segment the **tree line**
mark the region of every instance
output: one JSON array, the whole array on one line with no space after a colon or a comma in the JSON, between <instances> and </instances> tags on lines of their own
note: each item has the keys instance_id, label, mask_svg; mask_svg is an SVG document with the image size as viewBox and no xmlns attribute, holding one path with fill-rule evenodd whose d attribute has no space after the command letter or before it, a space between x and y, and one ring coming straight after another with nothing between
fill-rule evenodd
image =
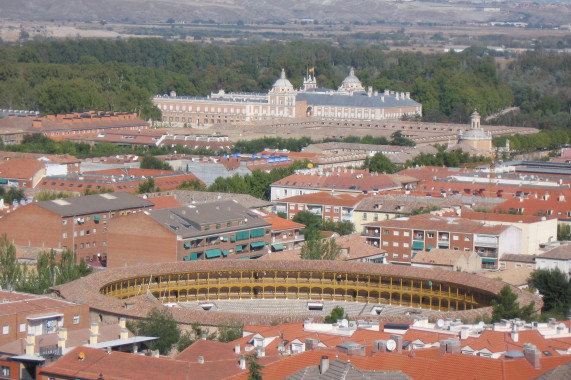
<instances>
[{"instance_id":1,"label":"tree line","mask_svg":"<svg viewBox=\"0 0 571 380\"><path fill-rule=\"evenodd\" d=\"M44 294L49 293L51 287L69 282L91 273L91 268L88 267L82 258L77 265L77 258L75 253L65 249L57 258L55 251L43 252L37 257L37 265L33 268L27 266L19 263L16 254L16 249L14 245L10 243L5 233L0 238L0 288L13 290L36 294Z\"/></svg>"},{"instance_id":2,"label":"tree line","mask_svg":"<svg viewBox=\"0 0 571 380\"><path fill-rule=\"evenodd\" d=\"M384 51L381 47L336 47L321 43L298 41L282 44L263 44L248 46L216 46L167 41L156 38L114 41L92 39L60 41L30 42L20 46L0 45L0 107L15 109L37 109L44 113L70 112L91 109L135 111L145 118L159 119L160 111L150 102L153 95L176 91L179 95L204 96L219 89L230 91L267 91L278 76L283 66L294 86L299 87L308 67L314 67L320 87L336 88L347 74L348 66L354 67L364 86L410 92L413 98L422 103L426 120L464 122L475 107L484 115L512 105L521 106L519 116L501 121L513 125L539 125L568 126L570 98L564 79L570 73L569 55L530 52L516 58L505 68L498 68L494 58L482 48L473 47L460 52L422 54L417 52Z\"/></svg>"}]
</instances>

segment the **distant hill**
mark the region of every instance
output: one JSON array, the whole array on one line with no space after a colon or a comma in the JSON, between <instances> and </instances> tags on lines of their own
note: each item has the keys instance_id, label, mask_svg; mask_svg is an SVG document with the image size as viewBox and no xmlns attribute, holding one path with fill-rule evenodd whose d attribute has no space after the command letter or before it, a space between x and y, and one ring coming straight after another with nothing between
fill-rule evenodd
<instances>
[{"instance_id":1,"label":"distant hill","mask_svg":"<svg viewBox=\"0 0 571 380\"><path fill-rule=\"evenodd\" d=\"M154 23L164 23L168 20L178 22L214 21L218 23L285 23L296 21L314 22L321 24L345 22L382 23L387 22L434 23L447 24L461 22L507 21L518 21L538 23L567 24L570 9L568 2L556 5L551 4L555 0L545 0L533 3L522 1L516 3L511 1L489 3L477 2L471 3L464 2L385 0L187 0L0 0L0 19L22 21L85 21L98 22L104 20L115 23L145 24Z\"/></svg>"}]
</instances>

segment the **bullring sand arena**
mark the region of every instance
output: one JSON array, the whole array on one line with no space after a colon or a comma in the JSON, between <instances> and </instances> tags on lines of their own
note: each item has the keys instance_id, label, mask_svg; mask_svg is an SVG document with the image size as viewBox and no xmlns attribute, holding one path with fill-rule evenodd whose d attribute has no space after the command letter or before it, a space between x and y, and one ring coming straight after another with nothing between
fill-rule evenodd
<instances>
[{"instance_id":1,"label":"bullring sand arena","mask_svg":"<svg viewBox=\"0 0 571 380\"><path fill-rule=\"evenodd\" d=\"M459 318L471 321L491 313L491 302L505 285L503 282L466 273L415 268L401 266L331 261L306 261L207 260L201 261L143 265L103 270L70 283L54 287L55 293L68 300L88 304L92 311L92 321L116 323L118 317L142 318L153 308L162 304L170 308L175 319L182 324L198 323L213 326L228 323L257 324L272 324L302 321L309 317L319 319L330 312L335 305L342 305L350 317L364 319L412 320L418 313L433 318ZM528 292L513 288L521 307L535 301L536 311L542 307L541 299Z\"/></svg>"}]
</instances>

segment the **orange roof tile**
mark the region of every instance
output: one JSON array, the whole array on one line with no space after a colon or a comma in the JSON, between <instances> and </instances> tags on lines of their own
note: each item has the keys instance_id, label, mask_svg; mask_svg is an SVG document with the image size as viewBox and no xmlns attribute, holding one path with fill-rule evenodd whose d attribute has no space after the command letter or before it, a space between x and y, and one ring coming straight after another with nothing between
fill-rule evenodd
<instances>
[{"instance_id":1,"label":"orange roof tile","mask_svg":"<svg viewBox=\"0 0 571 380\"><path fill-rule=\"evenodd\" d=\"M16 158L5 161L0 161L0 178L11 179L29 180L41 170L46 167L42 162L35 159L27 158Z\"/></svg>"}]
</instances>

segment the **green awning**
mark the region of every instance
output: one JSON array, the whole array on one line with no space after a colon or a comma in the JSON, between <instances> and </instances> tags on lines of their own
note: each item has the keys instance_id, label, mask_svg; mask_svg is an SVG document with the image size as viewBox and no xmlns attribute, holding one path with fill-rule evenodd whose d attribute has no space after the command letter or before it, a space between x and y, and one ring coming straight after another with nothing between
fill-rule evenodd
<instances>
[{"instance_id":1,"label":"green awning","mask_svg":"<svg viewBox=\"0 0 571 380\"><path fill-rule=\"evenodd\" d=\"M206 239L215 239L219 237L219 235L215 235L211 236L206 236Z\"/></svg>"},{"instance_id":2,"label":"green awning","mask_svg":"<svg viewBox=\"0 0 571 380\"><path fill-rule=\"evenodd\" d=\"M434 247L434 245L430 244L427 246L427 251L431 251Z\"/></svg>"},{"instance_id":3,"label":"green awning","mask_svg":"<svg viewBox=\"0 0 571 380\"><path fill-rule=\"evenodd\" d=\"M237 241L236 240L235 236L233 235L230 236L230 241L233 242Z\"/></svg>"},{"instance_id":4,"label":"green awning","mask_svg":"<svg viewBox=\"0 0 571 380\"><path fill-rule=\"evenodd\" d=\"M195 252L190 254L190 260L193 261L198 260L199 255L203 253L204 252Z\"/></svg>"},{"instance_id":5,"label":"green awning","mask_svg":"<svg viewBox=\"0 0 571 380\"><path fill-rule=\"evenodd\" d=\"M0 184L7 184L8 182L8 180L3 178L0 178Z\"/></svg>"},{"instance_id":6,"label":"green awning","mask_svg":"<svg viewBox=\"0 0 571 380\"><path fill-rule=\"evenodd\" d=\"M210 250L206 250L205 252L207 259L215 258L216 257L220 257L221 251L220 253L220 249L212 249Z\"/></svg>"},{"instance_id":7,"label":"green awning","mask_svg":"<svg viewBox=\"0 0 571 380\"><path fill-rule=\"evenodd\" d=\"M264 236L264 229L262 228L258 229L255 229L250 231L250 236L251 238L255 238Z\"/></svg>"},{"instance_id":8,"label":"green awning","mask_svg":"<svg viewBox=\"0 0 571 380\"><path fill-rule=\"evenodd\" d=\"M241 252L243 250L243 246L241 245L237 245L236 247L236 251L239 252Z\"/></svg>"},{"instance_id":9,"label":"green awning","mask_svg":"<svg viewBox=\"0 0 571 380\"><path fill-rule=\"evenodd\" d=\"M93 219L95 222L99 222L100 220L100 216L98 215L94 215Z\"/></svg>"},{"instance_id":10,"label":"green awning","mask_svg":"<svg viewBox=\"0 0 571 380\"><path fill-rule=\"evenodd\" d=\"M228 251L226 250L222 250L222 254L224 257L228 256Z\"/></svg>"},{"instance_id":11,"label":"green awning","mask_svg":"<svg viewBox=\"0 0 571 380\"><path fill-rule=\"evenodd\" d=\"M221 241L226 242L227 241L227 237L223 236L220 238Z\"/></svg>"},{"instance_id":12,"label":"green awning","mask_svg":"<svg viewBox=\"0 0 571 380\"><path fill-rule=\"evenodd\" d=\"M262 257L262 255L253 255L255 256L250 256L250 259L256 259L260 257Z\"/></svg>"},{"instance_id":13,"label":"green awning","mask_svg":"<svg viewBox=\"0 0 571 380\"><path fill-rule=\"evenodd\" d=\"M242 258L238 258L238 260L245 260L250 258L248 257L240 257Z\"/></svg>"},{"instance_id":14,"label":"green awning","mask_svg":"<svg viewBox=\"0 0 571 380\"><path fill-rule=\"evenodd\" d=\"M250 238L250 234L249 231L238 231L236 234L236 240L245 240Z\"/></svg>"},{"instance_id":15,"label":"green awning","mask_svg":"<svg viewBox=\"0 0 571 380\"><path fill-rule=\"evenodd\" d=\"M190 256L184 256L183 259L183 261L190 261Z\"/></svg>"},{"instance_id":16,"label":"green awning","mask_svg":"<svg viewBox=\"0 0 571 380\"><path fill-rule=\"evenodd\" d=\"M252 248L262 247L266 245L266 243L262 241L263 242L254 242L250 244Z\"/></svg>"},{"instance_id":17,"label":"green awning","mask_svg":"<svg viewBox=\"0 0 571 380\"><path fill-rule=\"evenodd\" d=\"M282 244L276 244L272 245L272 248L276 251L280 251L285 249L286 247Z\"/></svg>"},{"instance_id":18,"label":"green awning","mask_svg":"<svg viewBox=\"0 0 571 380\"><path fill-rule=\"evenodd\" d=\"M424 242L416 241L414 241L412 245L412 249L420 250L424 249Z\"/></svg>"},{"instance_id":19,"label":"green awning","mask_svg":"<svg viewBox=\"0 0 571 380\"><path fill-rule=\"evenodd\" d=\"M482 262L487 263L495 263L497 259L493 258L482 258Z\"/></svg>"},{"instance_id":20,"label":"green awning","mask_svg":"<svg viewBox=\"0 0 571 380\"><path fill-rule=\"evenodd\" d=\"M188 248L187 249L191 247L191 246L190 242L185 242L184 244L184 248Z\"/></svg>"},{"instance_id":21,"label":"green awning","mask_svg":"<svg viewBox=\"0 0 571 380\"><path fill-rule=\"evenodd\" d=\"M447 248L449 247L449 243L438 243L438 247L441 248Z\"/></svg>"}]
</instances>

